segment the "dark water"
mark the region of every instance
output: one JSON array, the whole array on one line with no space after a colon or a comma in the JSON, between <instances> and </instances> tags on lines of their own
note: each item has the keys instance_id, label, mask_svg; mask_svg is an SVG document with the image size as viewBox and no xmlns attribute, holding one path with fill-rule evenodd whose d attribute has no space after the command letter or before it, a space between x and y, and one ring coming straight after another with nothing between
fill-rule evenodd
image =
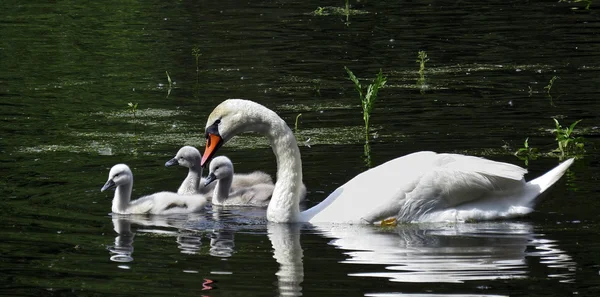
<instances>
[{"instance_id":1,"label":"dark water","mask_svg":"<svg viewBox=\"0 0 600 297\"><path fill-rule=\"evenodd\" d=\"M0 5L0 144L1 188L0 293L9 296L186 295L209 296L543 296L597 296L600 291L600 245L598 123L600 111L600 18L597 5L586 11L581 3L518 1L351 1L352 8L365 14L339 15L317 16L311 13L319 6L343 6L343 1L323 2L154 1L81 3L66 1L56 3L3 1ZM263 210L211 210L203 214L162 218L109 216L111 193L99 193L112 164L129 163L136 177L134 196L177 188L186 171L162 166L184 144L203 146L203 127L211 108L226 98L249 98L276 110L292 127L299 112L299 132L309 207L364 169L361 107L352 83L346 79L345 65L361 78L372 79L380 68L389 79L371 116L373 165L418 150L466 153L526 166L512 154L529 136L529 144L547 153L555 147L552 116L567 125L582 118L575 133L586 138L586 151L528 217L508 222L403 226L387 229L371 226L323 226L266 224ZM271 150L260 137L238 137L220 151L233 159L238 172L261 169L274 174L275 162ZM532 178L558 164L557 157L544 156L527 163ZM424 83L418 84L417 51L428 53ZM127 102L139 103L135 118L127 110ZM549 94L544 88L553 76L558 76ZM200 50L197 68L192 49ZM174 82L170 88L165 70Z\"/></svg>"}]
</instances>

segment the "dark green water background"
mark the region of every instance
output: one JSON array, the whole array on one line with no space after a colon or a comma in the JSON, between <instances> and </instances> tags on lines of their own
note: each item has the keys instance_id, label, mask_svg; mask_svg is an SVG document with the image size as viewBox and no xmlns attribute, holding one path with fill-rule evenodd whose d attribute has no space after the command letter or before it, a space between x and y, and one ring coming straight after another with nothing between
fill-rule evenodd
<instances>
[{"instance_id":1,"label":"dark green water background","mask_svg":"<svg viewBox=\"0 0 600 297\"><path fill-rule=\"evenodd\" d=\"M363 12L346 17L341 15L316 16L312 13L318 6L344 6L343 1L107 1L92 3L77 1L1 1L0 6L0 255L0 294L8 296L406 296L597 296L600 292L600 214L598 137L600 108L600 6L585 10L583 4L543 1L351 1L351 8ZM547 153L555 147L552 116L566 125L582 118L575 133L586 138L586 152L526 218L506 222L404 226L394 228L334 226L279 226L265 223L263 210L211 210L204 214L166 218L122 218L109 216L112 192L99 193L111 165L127 162L135 174L134 196L178 188L186 170L163 167L184 143L202 147L205 119L216 104L230 97L258 101L278 112L292 127L299 112L299 138L310 207L347 180L365 170L361 107L343 67L348 66L360 79L372 79L381 68L388 79L371 116L373 165L418 150L465 153L526 166L512 154L529 136L529 144ZM238 172L262 169L274 175L275 158L264 140L255 136L239 136L220 151L233 159ZM547 156L529 162L530 179L557 165L559 159ZM428 53L424 85L418 86L417 51ZM135 119L127 110L127 102L139 103ZM552 77L558 75L549 96L544 88ZM192 49L200 49L198 69ZM166 70L174 83L169 89Z\"/></svg>"}]
</instances>

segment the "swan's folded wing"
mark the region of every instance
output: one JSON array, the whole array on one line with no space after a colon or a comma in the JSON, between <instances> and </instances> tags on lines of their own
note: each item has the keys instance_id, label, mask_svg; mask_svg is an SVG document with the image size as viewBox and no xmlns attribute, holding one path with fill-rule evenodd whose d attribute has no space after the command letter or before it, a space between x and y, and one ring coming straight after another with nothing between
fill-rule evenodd
<instances>
[{"instance_id":1,"label":"swan's folded wing","mask_svg":"<svg viewBox=\"0 0 600 297\"><path fill-rule=\"evenodd\" d=\"M434 166L436 167L469 173L470 172L475 172L490 176L498 177L516 180L521 180L527 172L527 170L521 167L512 164L494 161L478 157L455 154L439 154Z\"/></svg>"},{"instance_id":2,"label":"swan's folded wing","mask_svg":"<svg viewBox=\"0 0 600 297\"><path fill-rule=\"evenodd\" d=\"M238 189L235 191L231 192L229 197L225 201L225 205L251 206L264 207L268 205L272 195L274 187L272 184L258 184L253 186Z\"/></svg>"},{"instance_id":3,"label":"swan's folded wing","mask_svg":"<svg viewBox=\"0 0 600 297\"><path fill-rule=\"evenodd\" d=\"M436 158L437 154L433 152L419 152L394 159L360 174L338 188L322 202L316 206L302 213L303 220L313 223L325 222L330 223L368 223L378 220L384 219L397 213L405 194L413 189L421 176L431 168L431 164Z\"/></svg>"},{"instance_id":4,"label":"swan's folded wing","mask_svg":"<svg viewBox=\"0 0 600 297\"><path fill-rule=\"evenodd\" d=\"M273 184L272 177L268 174L264 172L260 171L255 171L250 173L244 174L235 174L233 178L231 187L232 191L242 188L246 187L250 187L257 184Z\"/></svg>"},{"instance_id":5,"label":"swan's folded wing","mask_svg":"<svg viewBox=\"0 0 600 297\"><path fill-rule=\"evenodd\" d=\"M320 204L302 213L303 219L311 222L370 223L403 213L409 216L422 213L428 210L452 206L478 199L484 195L497 191L504 191L521 187L526 170L517 166L476 157L453 154L438 154L434 152L417 152L387 162L358 175L337 189Z\"/></svg>"},{"instance_id":6,"label":"swan's folded wing","mask_svg":"<svg viewBox=\"0 0 600 297\"><path fill-rule=\"evenodd\" d=\"M501 199L510 193L521 191L525 184L524 179L518 179L516 174L506 178L505 171L499 171L497 175L492 171L488 170L484 173L467 168L455 169L451 165L450 168L441 167L424 174L419 180L414 189L406 194L406 198L403 202L397 218L402 221L417 221L421 215L435 211L452 208L466 203L486 199Z\"/></svg>"},{"instance_id":7,"label":"swan's folded wing","mask_svg":"<svg viewBox=\"0 0 600 297\"><path fill-rule=\"evenodd\" d=\"M152 194L147 196L144 196L131 202L129 207L128 208L128 213L135 214L140 214L151 213L151 212L155 206L155 200Z\"/></svg>"}]
</instances>

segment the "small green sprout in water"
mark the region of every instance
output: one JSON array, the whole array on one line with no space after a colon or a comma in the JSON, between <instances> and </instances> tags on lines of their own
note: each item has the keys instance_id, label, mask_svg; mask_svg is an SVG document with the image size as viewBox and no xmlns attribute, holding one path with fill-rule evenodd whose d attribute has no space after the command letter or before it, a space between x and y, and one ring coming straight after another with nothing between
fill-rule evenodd
<instances>
[{"instance_id":1,"label":"small green sprout in water","mask_svg":"<svg viewBox=\"0 0 600 297\"><path fill-rule=\"evenodd\" d=\"M367 168L371 168L372 166L371 154L370 143L367 141L364 145L364 159L365 165Z\"/></svg>"},{"instance_id":2,"label":"small green sprout in water","mask_svg":"<svg viewBox=\"0 0 600 297\"><path fill-rule=\"evenodd\" d=\"M192 54L195 58L196 68L196 72L199 72L199 57L203 54L200 51L199 46L198 48L197 46L192 49Z\"/></svg>"},{"instance_id":3,"label":"small green sprout in water","mask_svg":"<svg viewBox=\"0 0 600 297\"><path fill-rule=\"evenodd\" d=\"M172 89L173 83L169 74L167 70L166 72L165 70L168 82L168 89L167 98L168 98L170 94Z\"/></svg>"},{"instance_id":4,"label":"small green sprout in water","mask_svg":"<svg viewBox=\"0 0 600 297\"><path fill-rule=\"evenodd\" d=\"M562 127L557 119L553 118L556 127L552 131L556 136L555 140L556 140L559 147L552 152L556 153L560 153L559 158L562 159L567 156L581 155L585 152L584 147L584 137L573 137L572 133L575 127L582 120L579 120L573 123L567 128Z\"/></svg>"},{"instance_id":5,"label":"small green sprout in water","mask_svg":"<svg viewBox=\"0 0 600 297\"><path fill-rule=\"evenodd\" d=\"M571 1L575 3L577 3L582 2L586 4L585 10L589 10L592 3L592 0L559 0L559 4L561 2L568 2L570 3ZM574 8L572 9L576 9L578 8Z\"/></svg>"},{"instance_id":6,"label":"small green sprout in water","mask_svg":"<svg viewBox=\"0 0 600 297\"><path fill-rule=\"evenodd\" d=\"M344 13L346 17L346 23L345 21L346 26L348 26L350 25L349 18L350 13L349 0L345 0L345 6Z\"/></svg>"},{"instance_id":7,"label":"small green sprout in water","mask_svg":"<svg viewBox=\"0 0 600 297\"><path fill-rule=\"evenodd\" d=\"M419 73L422 78L424 75L426 61L427 63L429 60L429 59L426 52L424 51L419 51L418 54L418 59L415 61L418 62L420 64Z\"/></svg>"},{"instance_id":8,"label":"small green sprout in water","mask_svg":"<svg viewBox=\"0 0 600 297\"><path fill-rule=\"evenodd\" d=\"M528 140L530 138L526 138L522 148L520 148L513 154L516 156L520 159L525 161L525 165L528 165L528 162L531 158L531 160L535 160L540 154L537 148L535 148L529 147Z\"/></svg>"},{"instance_id":9,"label":"small green sprout in water","mask_svg":"<svg viewBox=\"0 0 600 297\"><path fill-rule=\"evenodd\" d=\"M317 8L314 12L313 10L313 14L317 16L321 16L326 15L323 7L317 7Z\"/></svg>"},{"instance_id":10,"label":"small green sprout in water","mask_svg":"<svg viewBox=\"0 0 600 297\"><path fill-rule=\"evenodd\" d=\"M418 53L418 57L416 61L420 64L418 74L419 72L419 79L417 79L417 86L419 87L422 94L424 93L425 82L425 78L424 74L425 70L425 65L428 60L429 62L429 59L426 52L424 51L419 51Z\"/></svg>"},{"instance_id":11,"label":"small green sprout in water","mask_svg":"<svg viewBox=\"0 0 600 297\"><path fill-rule=\"evenodd\" d=\"M346 67L344 67L348 75L350 80L354 83L355 88L359 94L360 99L362 103L363 114L363 118L365 125L365 134L366 142L370 141L369 140L369 130L370 114L373 109L377 96L379 89L383 87L387 83L387 78L383 74L381 68L372 84L368 86L366 93L364 93L363 89L357 77L353 74L351 70Z\"/></svg>"},{"instance_id":12,"label":"small green sprout in water","mask_svg":"<svg viewBox=\"0 0 600 297\"><path fill-rule=\"evenodd\" d=\"M172 81L172 80L167 70L166 72L165 70L167 78L169 87L169 89L171 89L173 84Z\"/></svg>"},{"instance_id":13,"label":"small green sprout in water","mask_svg":"<svg viewBox=\"0 0 600 297\"><path fill-rule=\"evenodd\" d=\"M312 81L313 83L313 89L316 94L320 97L321 95L321 81L320 79L316 79Z\"/></svg>"},{"instance_id":14,"label":"small green sprout in water","mask_svg":"<svg viewBox=\"0 0 600 297\"><path fill-rule=\"evenodd\" d=\"M134 103L130 102L127 104L129 112L133 115L134 121L136 120L136 113L137 111L138 103Z\"/></svg>"},{"instance_id":15,"label":"small green sprout in water","mask_svg":"<svg viewBox=\"0 0 600 297\"><path fill-rule=\"evenodd\" d=\"M302 115L302 113L300 113L296 116L295 121L295 130L294 130L297 134L298 130L298 127L299 119Z\"/></svg>"},{"instance_id":16,"label":"small green sprout in water","mask_svg":"<svg viewBox=\"0 0 600 297\"><path fill-rule=\"evenodd\" d=\"M348 27L351 23L348 18L352 15L368 14L369 12L361 10L355 9L351 9L349 2L349 0L345 0L345 5L342 7L326 6L318 7L310 13L315 16L326 16L333 15L346 17L342 20Z\"/></svg>"},{"instance_id":17,"label":"small green sprout in water","mask_svg":"<svg viewBox=\"0 0 600 297\"><path fill-rule=\"evenodd\" d=\"M557 76L553 76L550 80L547 86L546 86L543 88L547 90L547 94L550 95L550 92L552 88L554 83L559 77Z\"/></svg>"},{"instance_id":18,"label":"small green sprout in water","mask_svg":"<svg viewBox=\"0 0 600 297\"><path fill-rule=\"evenodd\" d=\"M128 111L133 115L134 121L134 132L136 145L139 140L139 138L137 134L137 121L136 116L138 105L138 103L134 103L130 102L126 105L128 106ZM133 155L137 155L137 148L134 148L132 152L135 154Z\"/></svg>"}]
</instances>

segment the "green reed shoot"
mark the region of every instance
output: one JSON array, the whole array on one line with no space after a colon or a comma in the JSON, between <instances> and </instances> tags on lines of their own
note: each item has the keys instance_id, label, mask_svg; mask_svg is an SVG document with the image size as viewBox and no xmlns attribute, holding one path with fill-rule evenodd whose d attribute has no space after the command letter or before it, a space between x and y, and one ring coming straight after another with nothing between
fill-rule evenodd
<instances>
[{"instance_id":1,"label":"green reed shoot","mask_svg":"<svg viewBox=\"0 0 600 297\"><path fill-rule=\"evenodd\" d=\"M418 78L416 83L417 85L420 89L421 94L424 94L425 86L426 86L425 81L425 74L424 76L425 70L425 65L428 60L429 62L429 59L426 52L424 51L419 51L418 53L418 57L416 61L420 64L419 69L418 74L419 72L419 78Z\"/></svg>"},{"instance_id":2,"label":"green reed shoot","mask_svg":"<svg viewBox=\"0 0 600 297\"><path fill-rule=\"evenodd\" d=\"M326 15L325 10L323 7L317 7L317 10L316 8L314 12L313 10L314 15L319 16L321 16Z\"/></svg>"},{"instance_id":3,"label":"green reed shoot","mask_svg":"<svg viewBox=\"0 0 600 297\"><path fill-rule=\"evenodd\" d=\"M300 113L296 116L295 120L295 124L294 128L295 127L294 131L297 133L298 132L298 128L299 118L303 115Z\"/></svg>"},{"instance_id":4,"label":"green reed shoot","mask_svg":"<svg viewBox=\"0 0 600 297\"><path fill-rule=\"evenodd\" d=\"M320 79L316 79L312 81L313 83L313 89L317 96L321 96L321 81Z\"/></svg>"},{"instance_id":5,"label":"green reed shoot","mask_svg":"<svg viewBox=\"0 0 600 297\"><path fill-rule=\"evenodd\" d=\"M426 52L424 51L419 51L418 53L418 57L416 61L417 62L420 64L419 71L419 73L422 78L424 77L425 65L429 60L429 59Z\"/></svg>"},{"instance_id":6,"label":"green reed shoot","mask_svg":"<svg viewBox=\"0 0 600 297\"><path fill-rule=\"evenodd\" d=\"M134 103L130 102L127 104L128 110L133 116L134 120L134 132L136 143L138 142L137 129L137 120L136 115L138 107L138 103ZM136 151L134 149L134 155Z\"/></svg>"},{"instance_id":7,"label":"green reed shoot","mask_svg":"<svg viewBox=\"0 0 600 297\"><path fill-rule=\"evenodd\" d=\"M165 70L168 82L169 88L170 90L172 87L172 80L167 70L166 72Z\"/></svg>"},{"instance_id":8,"label":"green reed shoot","mask_svg":"<svg viewBox=\"0 0 600 297\"><path fill-rule=\"evenodd\" d=\"M172 80L167 70L166 72L165 70L168 82L167 97L168 98L171 92L173 84Z\"/></svg>"},{"instance_id":9,"label":"green reed shoot","mask_svg":"<svg viewBox=\"0 0 600 297\"><path fill-rule=\"evenodd\" d=\"M592 0L559 0L559 2L571 2L577 3L582 2L586 4L585 10L589 10L592 3ZM576 9L575 7L574 9Z\"/></svg>"},{"instance_id":10,"label":"green reed shoot","mask_svg":"<svg viewBox=\"0 0 600 297\"><path fill-rule=\"evenodd\" d=\"M533 148L529 146L528 141L529 138L526 138L522 148L520 148L513 154L516 156L520 159L525 161L525 164L527 167L529 159L535 160L540 154L537 148Z\"/></svg>"},{"instance_id":11,"label":"green reed shoot","mask_svg":"<svg viewBox=\"0 0 600 297\"><path fill-rule=\"evenodd\" d=\"M367 140L364 145L364 159L365 165L367 168L371 168L372 166L371 153L370 144Z\"/></svg>"},{"instance_id":12,"label":"green reed shoot","mask_svg":"<svg viewBox=\"0 0 600 297\"><path fill-rule=\"evenodd\" d=\"M345 21L346 26L349 26L350 24L349 19L350 11L349 4L349 0L345 0L345 6L344 13L346 17L346 23Z\"/></svg>"},{"instance_id":13,"label":"green reed shoot","mask_svg":"<svg viewBox=\"0 0 600 297\"><path fill-rule=\"evenodd\" d=\"M358 79L348 67L344 67L348 75L350 80L354 83L355 88L359 94L360 99L362 104L363 114L363 118L365 125L365 131L366 143L369 139L369 130L370 114L374 107L374 104L376 100L379 89L383 87L387 83L387 78L383 74L381 68L372 84L369 84L365 93Z\"/></svg>"},{"instance_id":14,"label":"green reed shoot","mask_svg":"<svg viewBox=\"0 0 600 297\"><path fill-rule=\"evenodd\" d=\"M135 122L136 120L136 112L137 114L138 103L134 103L130 102L126 105L128 106L128 110L133 116Z\"/></svg>"},{"instance_id":15,"label":"green reed shoot","mask_svg":"<svg viewBox=\"0 0 600 297\"><path fill-rule=\"evenodd\" d=\"M582 120L579 120L573 123L567 128L562 127L557 119L553 118L555 124L555 128L551 132L555 134L558 147L552 152L559 153L561 159L567 156L580 154L584 152L584 141L583 137L574 137L572 134L575 127Z\"/></svg>"},{"instance_id":16,"label":"green reed shoot","mask_svg":"<svg viewBox=\"0 0 600 297\"><path fill-rule=\"evenodd\" d=\"M550 95L550 92L552 88L554 83L559 77L557 76L553 76L550 80L547 86L546 86L543 88L547 90L547 94Z\"/></svg>"},{"instance_id":17,"label":"green reed shoot","mask_svg":"<svg viewBox=\"0 0 600 297\"><path fill-rule=\"evenodd\" d=\"M192 50L192 54L195 58L196 68L196 72L199 72L199 57L203 54L200 51L199 47L194 47Z\"/></svg>"}]
</instances>

